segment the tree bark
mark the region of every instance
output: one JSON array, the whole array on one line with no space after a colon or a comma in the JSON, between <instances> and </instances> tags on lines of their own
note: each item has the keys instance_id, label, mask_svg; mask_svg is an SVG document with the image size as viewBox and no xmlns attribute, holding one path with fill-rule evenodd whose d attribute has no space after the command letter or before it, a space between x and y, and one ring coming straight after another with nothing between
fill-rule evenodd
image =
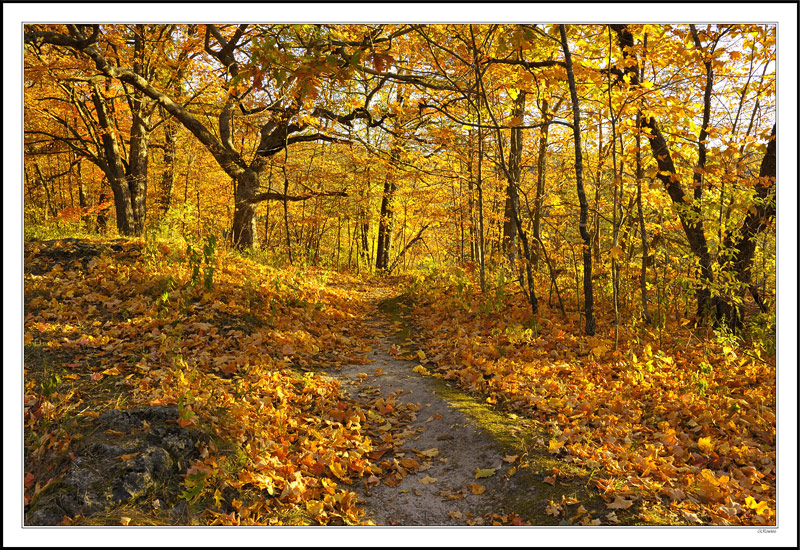
<instances>
[{"instance_id":1,"label":"tree bark","mask_svg":"<svg viewBox=\"0 0 800 550\"><path fill-rule=\"evenodd\" d=\"M173 119L169 119L164 122L164 154L163 158L164 168L161 179L160 192L160 205L162 215L168 214L171 204L171 200L175 182L175 171L177 136L177 128Z\"/></svg>"},{"instance_id":2,"label":"tree bark","mask_svg":"<svg viewBox=\"0 0 800 550\"><path fill-rule=\"evenodd\" d=\"M545 124L540 129L540 134L538 146L537 169L537 181L536 192L534 200L534 208L532 224L532 230L534 237L533 258L534 267L538 268L540 253L539 247L541 246L541 214L545 190L546 164L546 150L547 146L549 125L545 123L548 123L552 117L548 110L549 108L548 102L546 99L542 101L541 112L542 110L542 120ZM557 110L561 102L559 100L554 110Z\"/></svg>"},{"instance_id":3,"label":"tree bark","mask_svg":"<svg viewBox=\"0 0 800 550\"><path fill-rule=\"evenodd\" d=\"M651 325L651 318L648 307L647 286L646 276L647 274L647 259L649 254L648 249L646 226L643 213L642 198L642 181L644 176L641 161L641 135L640 131L639 120L641 113L637 113L636 136L636 176L637 190L636 194L637 212L640 228L642 253L640 279L640 285L643 317L647 324Z\"/></svg>"},{"instance_id":4,"label":"tree bark","mask_svg":"<svg viewBox=\"0 0 800 550\"><path fill-rule=\"evenodd\" d=\"M394 172L399 155L399 151L395 148L393 148L384 184L378 229L376 256L376 270L383 270L388 269L389 265L389 257L392 244L392 235L394 227L394 209L393 205L394 197L397 187L395 180L396 176Z\"/></svg>"},{"instance_id":5,"label":"tree bark","mask_svg":"<svg viewBox=\"0 0 800 550\"><path fill-rule=\"evenodd\" d=\"M136 228L128 178L121 157L115 131L110 125L106 103L97 86L95 85L92 92L92 99L97 113L99 125L102 132L102 138L104 157L103 168L112 190L114 197L117 228L121 235L135 235Z\"/></svg>"},{"instance_id":6,"label":"tree bark","mask_svg":"<svg viewBox=\"0 0 800 550\"><path fill-rule=\"evenodd\" d=\"M515 258L517 231L516 223L514 217L519 210L519 198L513 187L521 181L521 160L523 148L523 129L514 127L511 131L508 159L508 169L510 176L506 191L503 230L503 249L512 266ZM520 90L514 101L511 115L513 119L518 119L522 125L525 111L526 94L525 90Z\"/></svg>"},{"instance_id":7,"label":"tree bark","mask_svg":"<svg viewBox=\"0 0 800 550\"><path fill-rule=\"evenodd\" d=\"M642 127L647 129L646 134L648 138L653 156L656 160L658 168L658 177L664 185L675 207L691 250L698 260L699 282L696 291L698 321L706 318L711 311L711 292L710 288L713 283L712 261L705 234L698 202L693 201L682 189L669 148L655 118L642 116L641 121ZM625 25L610 25L617 32L619 44L625 58L630 56L630 49L634 46L633 36ZM626 66L624 73L630 75L631 85L639 86L638 64Z\"/></svg>"},{"instance_id":8,"label":"tree bark","mask_svg":"<svg viewBox=\"0 0 800 550\"><path fill-rule=\"evenodd\" d=\"M723 245L723 250L730 250L730 262L722 263L724 268L732 267L741 286L728 296L720 296L716 302L716 312L718 321L723 322L733 330L740 330L744 319L743 302L744 296L748 289L752 292L757 303L761 301L751 282L751 269L756 247L756 238L760 232L764 230L776 215L776 196L775 192L776 174L776 127L773 125L769 142L759 170L759 178L755 186L757 200L750 209L738 230L730 232L726 235ZM758 306L764 309L762 301Z\"/></svg>"},{"instance_id":9,"label":"tree bark","mask_svg":"<svg viewBox=\"0 0 800 550\"><path fill-rule=\"evenodd\" d=\"M591 236L587 230L588 207L583 184L583 171L580 124L580 111L571 56L566 35L565 25L561 24L560 29L562 47L564 52L569 83L573 114L573 133L575 149L575 166L577 191L580 207L579 231L583 241L583 263L584 279L583 283L584 297L584 304L586 320L585 330L588 335L595 335L595 322L593 308L592 268L591 247Z\"/></svg>"}]
</instances>

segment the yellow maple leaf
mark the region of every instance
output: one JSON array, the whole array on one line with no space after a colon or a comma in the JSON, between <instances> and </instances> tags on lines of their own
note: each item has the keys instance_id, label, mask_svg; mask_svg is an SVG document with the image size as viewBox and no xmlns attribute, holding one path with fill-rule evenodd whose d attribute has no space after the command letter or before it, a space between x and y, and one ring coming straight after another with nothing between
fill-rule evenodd
<instances>
[{"instance_id":1,"label":"yellow maple leaf","mask_svg":"<svg viewBox=\"0 0 800 550\"><path fill-rule=\"evenodd\" d=\"M343 479L345 476L345 472L343 468L340 463L335 462L331 462L328 466L331 471L334 475L340 479Z\"/></svg>"},{"instance_id":2,"label":"yellow maple leaf","mask_svg":"<svg viewBox=\"0 0 800 550\"><path fill-rule=\"evenodd\" d=\"M714 446L711 441L711 437L699 438L698 442L698 446L701 451L707 453L714 451Z\"/></svg>"},{"instance_id":3,"label":"yellow maple leaf","mask_svg":"<svg viewBox=\"0 0 800 550\"><path fill-rule=\"evenodd\" d=\"M315 500L310 500L306 502L306 508L309 513L313 516L317 516L323 511L324 505L323 501Z\"/></svg>"}]
</instances>

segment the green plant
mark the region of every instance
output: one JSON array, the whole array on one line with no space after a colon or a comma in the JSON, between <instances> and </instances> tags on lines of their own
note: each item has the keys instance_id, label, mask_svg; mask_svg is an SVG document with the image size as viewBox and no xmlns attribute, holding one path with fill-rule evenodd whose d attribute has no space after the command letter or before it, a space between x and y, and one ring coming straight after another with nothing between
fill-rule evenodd
<instances>
[{"instance_id":1,"label":"green plant","mask_svg":"<svg viewBox=\"0 0 800 550\"><path fill-rule=\"evenodd\" d=\"M202 254L190 244L187 247L186 252L187 262L192 272L190 282L188 286L194 288L200 279L200 272L202 267L203 273L203 283L206 289L210 291L213 287L213 280L215 269L215 257L217 242L216 236L208 235L202 248Z\"/></svg>"},{"instance_id":2,"label":"green plant","mask_svg":"<svg viewBox=\"0 0 800 550\"><path fill-rule=\"evenodd\" d=\"M704 361L699 366L698 372L692 374L692 383L696 392L700 395L705 395L709 386L708 377L713 372L713 367L708 363Z\"/></svg>"},{"instance_id":3,"label":"green plant","mask_svg":"<svg viewBox=\"0 0 800 550\"><path fill-rule=\"evenodd\" d=\"M156 306L158 310L158 316L165 316L168 312L168 306L171 293L176 289L176 282L173 276L169 274L160 286L163 286L163 290L158 297L156 301Z\"/></svg>"},{"instance_id":4,"label":"green plant","mask_svg":"<svg viewBox=\"0 0 800 550\"><path fill-rule=\"evenodd\" d=\"M61 382L61 378L58 373L50 371L48 368L45 372L45 376L40 385L42 392L46 398L50 399L54 393L56 393L57 389Z\"/></svg>"}]
</instances>

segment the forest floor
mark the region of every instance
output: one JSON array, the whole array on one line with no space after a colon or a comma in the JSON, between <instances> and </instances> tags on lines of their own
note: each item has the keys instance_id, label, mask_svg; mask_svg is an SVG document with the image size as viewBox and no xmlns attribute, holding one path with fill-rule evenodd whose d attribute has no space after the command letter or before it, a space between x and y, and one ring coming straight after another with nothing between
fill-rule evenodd
<instances>
[{"instance_id":1,"label":"forest floor","mask_svg":"<svg viewBox=\"0 0 800 550\"><path fill-rule=\"evenodd\" d=\"M535 336L518 325L523 313L513 308L473 308L458 290L443 288L437 281L348 275L311 268L275 268L223 250L205 254L166 242L66 239L25 243L24 459L26 525L596 525L769 524L774 521L774 371L731 348L676 339L653 352L645 341L636 348L648 361L625 368L602 339L571 338L552 321ZM698 387L691 353L700 348L714 367Z\"/></svg>"}]
</instances>

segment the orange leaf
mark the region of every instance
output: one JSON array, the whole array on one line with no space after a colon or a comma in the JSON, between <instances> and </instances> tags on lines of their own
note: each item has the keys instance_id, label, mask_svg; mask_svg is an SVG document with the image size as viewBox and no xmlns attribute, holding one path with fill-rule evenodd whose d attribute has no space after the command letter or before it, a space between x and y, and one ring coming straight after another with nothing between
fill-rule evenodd
<instances>
[{"instance_id":1,"label":"orange leaf","mask_svg":"<svg viewBox=\"0 0 800 550\"><path fill-rule=\"evenodd\" d=\"M116 457L116 458L122 461L127 461L139 455L141 453L139 452L134 452L136 453L124 454L123 455Z\"/></svg>"},{"instance_id":2,"label":"orange leaf","mask_svg":"<svg viewBox=\"0 0 800 550\"><path fill-rule=\"evenodd\" d=\"M479 495L484 493L486 489L486 487L482 485L475 483L474 483L467 486L470 491L471 492L476 495Z\"/></svg>"}]
</instances>

